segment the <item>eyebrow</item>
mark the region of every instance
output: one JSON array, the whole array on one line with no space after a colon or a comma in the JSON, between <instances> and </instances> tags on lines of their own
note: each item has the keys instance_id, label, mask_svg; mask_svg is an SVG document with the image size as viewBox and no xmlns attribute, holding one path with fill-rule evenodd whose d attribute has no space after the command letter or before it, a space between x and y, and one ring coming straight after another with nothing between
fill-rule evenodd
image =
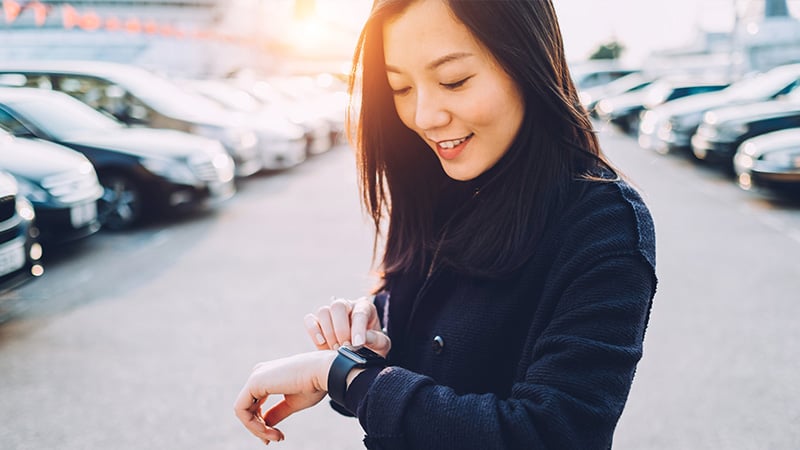
<instances>
[{"instance_id":1,"label":"eyebrow","mask_svg":"<svg viewBox=\"0 0 800 450\"><path fill-rule=\"evenodd\" d=\"M443 65L450 62L457 60L462 59L473 56L473 54L468 52L455 52L443 56L438 58L426 65L426 70L434 70ZM386 72L399 73L403 73L400 69L394 66L386 64Z\"/></svg>"}]
</instances>

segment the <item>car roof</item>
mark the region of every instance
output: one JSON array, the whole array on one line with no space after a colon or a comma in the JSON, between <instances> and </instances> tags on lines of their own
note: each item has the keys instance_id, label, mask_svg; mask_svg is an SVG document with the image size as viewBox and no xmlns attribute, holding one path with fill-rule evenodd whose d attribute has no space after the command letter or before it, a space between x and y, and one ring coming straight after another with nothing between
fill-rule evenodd
<instances>
[{"instance_id":1,"label":"car roof","mask_svg":"<svg viewBox=\"0 0 800 450\"><path fill-rule=\"evenodd\" d=\"M26 60L20 61L6 61L0 62L0 71L7 72L27 72L77 74L94 75L105 77L111 79L127 78L131 76L130 73L140 71L151 73L143 68L136 66L127 64L103 61L79 60L48 60L44 61Z\"/></svg>"},{"instance_id":2,"label":"car roof","mask_svg":"<svg viewBox=\"0 0 800 450\"><path fill-rule=\"evenodd\" d=\"M70 96L64 93L47 89L18 87L0 87L0 101L14 101L36 99L47 99L56 96L71 98Z\"/></svg>"}]
</instances>

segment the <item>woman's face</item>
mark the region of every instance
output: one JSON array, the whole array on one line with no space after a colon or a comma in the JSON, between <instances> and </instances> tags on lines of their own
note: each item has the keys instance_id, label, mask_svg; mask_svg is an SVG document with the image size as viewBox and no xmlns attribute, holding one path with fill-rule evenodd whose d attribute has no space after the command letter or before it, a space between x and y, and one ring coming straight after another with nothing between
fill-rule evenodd
<instances>
[{"instance_id":1,"label":"woman's face","mask_svg":"<svg viewBox=\"0 0 800 450\"><path fill-rule=\"evenodd\" d=\"M393 91L396 110L403 123L418 134L435 152L448 176L461 181L473 179L493 166L509 148L521 125L524 113L524 104L517 85L463 23L459 23L443 0L420 0L411 4L404 12L384 25L383 33L386 70L390 86Z\"/></svg>"}]
</instances>

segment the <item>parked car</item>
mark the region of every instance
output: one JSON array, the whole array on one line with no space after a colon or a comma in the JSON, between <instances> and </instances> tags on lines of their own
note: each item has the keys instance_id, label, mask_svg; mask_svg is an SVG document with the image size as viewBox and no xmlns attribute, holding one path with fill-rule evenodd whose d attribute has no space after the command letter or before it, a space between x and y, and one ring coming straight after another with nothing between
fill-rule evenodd
<instances>
[{"instance_id":1,"label":"parked car","mask_svg":"<svg viewBox=\"0 0 800 450\"><path fill-rule=\"evenodd\" d=\"M590 60L570 63L570 73L576 88L579 92L593 87L605 85L621 77L641 71L637 68L627 67L614 60Z\"/></svg>"},{"instance_id":2,"label":"parked car","mask_svg":"<svg viewBox=\"0 0 800 450\"><path fill-rule=\"evenodd\" d=\"M318 82L318 78L307 76L299 75L295 76L273 76L265 78L266 81L289 100L310 109L329 124L330 145L334 145L344 142L345 130L345 118L349 102L349 98L346 88L337 89L333 83L327 88L322 87Z\"/></svg>"},{"instance_id":3,"label":"parked car","mask_svg":"<svg viewBox=\"0 0 800 450\"><path fill-rule=\"evenodd\" d=\"M0 291L9 290L36 276L41 276L44 271L41 261L42 255L42 247L38 241L37 236L38 232L34 224L36 216L33 207L27 199L18 193L18 187L15 179L11 174L0 170Z\"/></svg>"},{"instance_id":4,"label":"parked car","mask_svg":"<svg viewBox=\"0 0 800 450\"><path fill-rule=\"evenodd\" d=\"M765 134L746 140L738 149L734 158L734 167L738 184L744 189L761 188L783 192L788 192L796 195L800 194L800 128L791 128Z\"/></svg>"},{"instance_id":5,"label":"parked car","mask_svg":"<svg viewBox=\"0 0 800 450\"><path fill-rule=\"evenodd\" d=\"M236 163L236 176L245 177L261 170L261 158L258 152L258 141L255 133L238 122L238 118L199 95L192 95L168 79L141 68L130 65L96 61L9 61L0 63L0 84L56 90L66 93L96 109L109 113L125 124L179 130L218 140L222 143Z\"/></svg>"},{"instance_id":6,"label":"parked car","mask_svg":"<svg viewBox=\"0 0 800 450\"><path fill-rule=\"evenodd\" d=\"M800 127L800 90L795 90L784 99L746 105L746 107L728 107L715 109L706 113L702 122L692 139L692 151L698 159L725 165L730 167L738 147L747 139L770 132L788 128Z\"/></svg>"},{"instance_id":7,"label":"parked car","mask_svg":"<svg viewBox=\"0 0 800 450\"><path fill-rule=\"evenodd\" d=\"M299 99L290 97L283 91L262 77L248 77L244 78L235 78L231 80L233 84L251 94L264 104L285 114L291 121L304 129L307 141L306 152L308 156L324 153L332 148L336 131L332 126L327 113L314 105Z\"/></svg>"},{"instance_id":8,"label":"parked car","mask_svg":"<svg viewBox=\"0 0 800 450\"><path fill-rule=\"evenodd\" d=\"M626 93L638 91L648 86L657 79L655 76L646 74L639 72L636 72L623 76L606 84L604 84L579 91L579 100L586 110L593 116L597 117L596 110L598 102L606 98L612 97Z\"/></svg>"},{"instance_id":9,"label":"parked car","mask_svg":"<svg viewBox=\"0 0 800 450\"><path fill-rule=\"evenodd\" d=\"M37 228L41 231L40 240L44 243L60 243L86 237L98 231L100 227L97 211L97 202L104 193L92 164L81 154L63 146L44 141L25 139L17 139L3 129L5 111L0 106L0 169L9 172L16 178L20 194L25 196L33 205L37 218Z\"/></svg>"},{"instance_id":10,"label":"parked car","mask_svg":"<svg viewBox=\"0 0 800 450\"><path fill-rule=\"evenodd\" d=\"M689 149L692 137L697 130L706 112L712 109L727 106L740 105L774 99L791 91L800 83L800 63L777 67L767 72L743 79L720 91L701 94L669 102L644 113L639 128L639 142L640 146L662 152L672 149Z\"/></svg>"},{"instance_id":11,"label":"parked car","mask_svg":"<svg viewBox=\"0 0 800 450\"><path fill-rule=\"evenodd\" d=\"M300 126L289 121L290 120L274 108L268 107L251 94L227 82L219 80L182 80L179 84L196 93L206 97L239 116L239 120L257 133L263 169L273 170L289 168L298 165L306 159L307 151L306 147L307 143L304 129Z\"/></svg>"},{"instance_id":12,"label":"parked car","mask_svg":"<svg viewBox=\"0 0 800 450\"><path fill-rule=\"evenodd\" d=\"M640 116L644 111L653 109L670 101L694 95L721 90L729 86L728 82L719 80L695 79L680 77L666 77L655 81L646 87L642 89L601 100L597 105L597 115L602 120L610 122L626 133L638 132Z\"/></svg>"},{"instance_id":13,"label":"parked car","mask_svg":"<svg viewBox=\"0 0 800 450\"><path fill-rule=\"evenodd\" d=\"M48 140L80 152L93 164L104 190L99 206L99 214L102 225L112 229L123 229L155 214L190 208L202 207L231 197L235 193L233 161L218 141L173 130L164 130L125 126L112 118L89 107L65 94L46 90L19 88L0 88L0 123L16 136Z\"/></svg>"}]
</instances>

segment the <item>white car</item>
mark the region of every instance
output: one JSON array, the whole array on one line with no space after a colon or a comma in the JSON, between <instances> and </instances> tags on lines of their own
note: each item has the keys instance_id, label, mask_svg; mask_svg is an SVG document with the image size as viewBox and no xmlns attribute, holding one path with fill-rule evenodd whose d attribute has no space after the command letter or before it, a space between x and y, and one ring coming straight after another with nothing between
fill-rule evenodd
<instances>
[{"instance_id":1,"label":"white car","mask_svg":"<svg viewBox=\"0 0 800 450\"><path fill-rule=\"evenodd\" d=\"M306 159L306 139L304 129L300 126L293 123L276 109L265 105L248 92L222 80L180 80L180 84L191 91L204 96L236 114L240 121L255 131L258 137L260 154L263 168L271 170L284 169L298 165Z\"/></svg>"},{"instance_id":2,"label":"white car","mask_svg":"<svg viewBox=\"0 0 800 450\"><path fill-rule=\"evenodd\" d=\"M800 128L791 128L761 135L744 141L737 151L734 157L734 167L739 185L746 190L756 187L762 187L775 190L800 192Z\"/></svg>"}]
</instances>

